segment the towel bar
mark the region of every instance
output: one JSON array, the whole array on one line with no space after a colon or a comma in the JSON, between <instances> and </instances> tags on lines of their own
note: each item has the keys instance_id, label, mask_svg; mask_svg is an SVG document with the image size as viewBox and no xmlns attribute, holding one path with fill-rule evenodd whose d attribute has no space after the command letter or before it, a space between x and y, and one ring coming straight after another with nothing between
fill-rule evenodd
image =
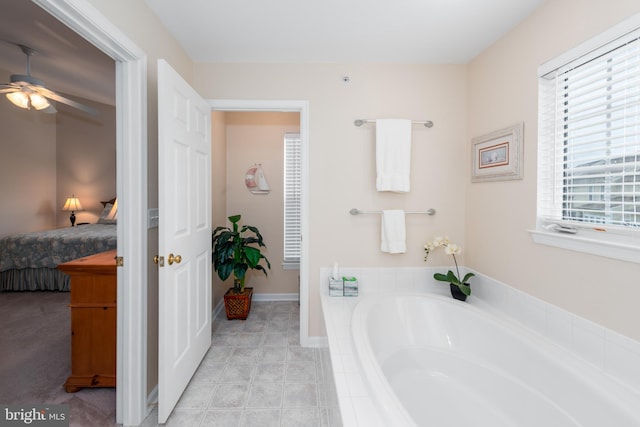
<instances>
[{"instance_id":1,"label":"towel bar","mask_svg":"<svg viewBox=\"0 0 640 427\"><path fill-rule=\"evenodd\" d=\"M382 211L363 211L356 208L352 208L349 212L351 215L368 214L382 214ZM436 210L432 208L433 209L429 209L426 211L407 211L404 213L409 214L420 214L435 215L436 211Z\"/></svg>"},{"instance_id":2,"label":"towel bar","mask_svg":"<svg viewBox=\"0 0 640 427\"><path fill-rule=\"evenodd\" d=\"M358 119L354 121L354 125L359 127L366 123L374 123L377 121L374 119ZM426 127L429 128L433 127L433 123L434 122L426 120L428 121L412 121L412 124L422 124Z\"/></svg>"}]
</instances>

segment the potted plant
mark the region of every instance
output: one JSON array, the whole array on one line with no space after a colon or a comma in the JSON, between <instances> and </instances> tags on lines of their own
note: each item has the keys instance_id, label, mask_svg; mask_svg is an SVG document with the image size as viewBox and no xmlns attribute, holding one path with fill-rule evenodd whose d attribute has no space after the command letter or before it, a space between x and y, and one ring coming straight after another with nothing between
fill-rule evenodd
<instances>
[{"instance_id":1,"label":"potted plant","mask_svg":"<svg viewBox=\"0 0 640 427\"><path fill-rule=\"evenodd\" d=\"M253 288L245 287L246 274L248 269L261 270L267 277L267 271L261 263L263 259L266 263L266 267L270 269L270 262L261 252L261 247L266 247L263 241L263 237L255 226L244 225L238 226L242 215L234 215L227 218L232 224L231 228L222 226L216 227L212 235L212 260L214 269L223 282L233 274L233 287L228 290L224 296L226 314L228 319L246 319L250 311Z\"/></svg>"},{"instance_id":2,"label":"potted plant","mask_svg":"<svg viewBox=\"0 0 640 427\"><path fill-rule=\"evenodd\" d=\"M426 262L429 255L433 250L439 247L444 247L447 254L452 255L456 269L456 274L449 270L446 275L441 273L435 273L433 277L439 281L450 283L450 290L453 298L463 301L471 294L470 286L468 280L475 275L469 272L461 280L456 255L461 255L462 248L456 244L450 242L448 238L436 237L430 242L424 245L425 255L424 261Z\"/></svg>"}]
</instances>

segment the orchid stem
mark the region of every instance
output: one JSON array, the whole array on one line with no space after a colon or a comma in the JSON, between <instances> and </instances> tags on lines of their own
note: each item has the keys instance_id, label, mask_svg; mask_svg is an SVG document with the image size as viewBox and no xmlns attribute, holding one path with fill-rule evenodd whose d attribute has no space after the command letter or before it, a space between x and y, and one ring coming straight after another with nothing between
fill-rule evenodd
<instances>
[{"instance_id":1,"label":"orchid stem","mask_svg":"<svg viewBox=\"0 0 640 427\"><path fill-rule=\"evenodd\" d=\"M460 275L458 266L457 261L455 255L456 254L452 254L456 268L457 276L459 282L462 283L460 280L461 276Z\"/></svg>"}]
</instances>

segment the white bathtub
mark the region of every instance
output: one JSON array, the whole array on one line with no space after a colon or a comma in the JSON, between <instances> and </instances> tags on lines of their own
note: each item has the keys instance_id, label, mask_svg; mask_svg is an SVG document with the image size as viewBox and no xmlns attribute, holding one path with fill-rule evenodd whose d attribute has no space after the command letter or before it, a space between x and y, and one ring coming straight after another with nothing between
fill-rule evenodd
<instances>
[{"instance_id":1,"label":"white bathtub","mask_svg":"<svg viewBox=\"0 0 640 427\"><path fill-rule=\"evenodd\" d=\"M383 424L390 426L488 426L492 427L591 426L640 426L640 407L637 393L617 382L602 371L579 359L535 333L474 306L437 295L377 295L362 299L353 310L352 332L356 353L373 403L383 418Z\"/></svg>"}]
</instances>

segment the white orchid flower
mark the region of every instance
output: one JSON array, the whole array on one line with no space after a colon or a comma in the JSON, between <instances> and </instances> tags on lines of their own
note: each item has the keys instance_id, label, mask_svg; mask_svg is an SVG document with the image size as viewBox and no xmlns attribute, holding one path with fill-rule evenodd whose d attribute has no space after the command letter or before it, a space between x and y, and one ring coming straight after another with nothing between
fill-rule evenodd
<instances>
[{"instance_id":1,"label":"white orchid flower","mask_svg":"<svg viewBox=\"0 0 640 427\"><path fill-rule=\"evenodd\" d=\"M441 246L445 248L445 253L448 255L452 255L455 266L456 273L449 270L447 274L435 273L434 278L439 281L448 282L451 286L456 285L464 295L470 295L470 288L468 283L468 280L475 275L469 271L464 277L461 277L456 256L462 254L462 248L458 245L454 243L450 243L449 237L436 237L430 242L424 245L425 251L424 261L426 262L431 251ZM457 298L454 294L454 298Z\"/></svg>"},{"instance_id":2,"label":"white orchid flower","mask_svg":"<svg viewBox=\"0 0 640 427\"><path fill-rule=\"evenodd\" d=\"M448 244L445 249L445 253L449 255L457 255L461 254L462 250L462 248L456 244Z\"/></svg>"}]
</instances>

